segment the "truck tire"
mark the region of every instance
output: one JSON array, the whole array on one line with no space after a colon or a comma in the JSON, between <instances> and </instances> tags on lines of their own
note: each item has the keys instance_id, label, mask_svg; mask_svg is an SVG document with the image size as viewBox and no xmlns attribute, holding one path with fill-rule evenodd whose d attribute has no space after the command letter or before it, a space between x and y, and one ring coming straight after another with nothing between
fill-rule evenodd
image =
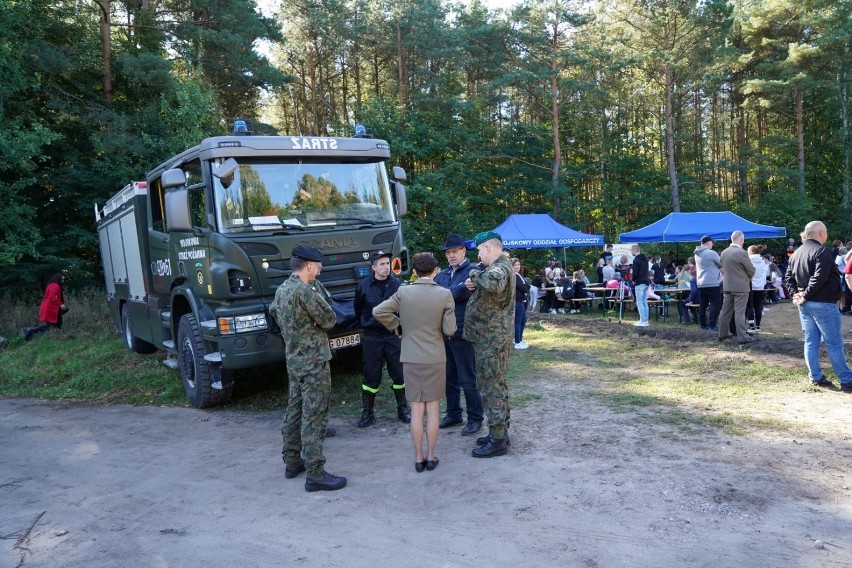
<instances>
[{"instance_id":1,"label":"truck tire","mask_svg":"<svg viewBox=\"0 0 852 568\"><path fill-rule=\"evenodd\" d=\"M125 345L130 349L139 354L148 354L156 351L156 347L152 344L133 335L133 323L131 314L128 305L124 303L121 313L122 333Z\"/></svg>"},{"instance_id":2,"label":"truck tire","mask_svg":"<svg viewBox=\"0 0 852 568\"><path fill-rule=\"evenodd\" d=\"M181 317L178 329L178 341L176 345L179 369L186 394L191 404L200 409L226 403L230 400L233 390L232 383L221 389L214 389L212 385L215 380L210 368L212 364L204 359L207 351L200 329L195 317L191 312Z\"/></svg>"}]
</instances>

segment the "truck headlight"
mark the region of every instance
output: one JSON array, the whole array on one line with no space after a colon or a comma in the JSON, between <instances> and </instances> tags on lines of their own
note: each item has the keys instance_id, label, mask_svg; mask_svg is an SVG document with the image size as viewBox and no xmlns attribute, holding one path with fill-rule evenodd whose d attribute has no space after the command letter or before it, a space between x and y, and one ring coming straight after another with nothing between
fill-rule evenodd
<instances>
[{"instance_id":1,"label":"truck headlight","mask_svg":"<svg viewBox=\"0 0 852 568\"><path fill-rule=\"evenodd\" d=\"M265 314L261 314L248 315L218 318L219 333L224 335L229 334L260 331L267 331L268 327Z\"/></svg>"}]
</instances>

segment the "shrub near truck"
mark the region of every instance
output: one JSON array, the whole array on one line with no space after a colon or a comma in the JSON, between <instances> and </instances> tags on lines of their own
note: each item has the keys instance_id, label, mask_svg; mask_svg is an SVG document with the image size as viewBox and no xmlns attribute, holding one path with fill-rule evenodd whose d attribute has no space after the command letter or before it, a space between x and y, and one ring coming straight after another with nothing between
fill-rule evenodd
<instances>
[{"instance_id":1,"label":"shrub near truck","mask_svg":"<svg viewBox=\"0 0 852 568\"><path fill-rule=\"evenodd\" d=\"M199 409L229 401L233 391L233 371L283 361L283 342L268 309L277 287L289 276L291 250L302 243L322 249L325 259L320 279L332 295L338 323L328 335L332 349L358 346L362 335L352 307L356 285L370 273L369 258L377 250L391 251L394 273L407 274L409 261L399 222L407 209L402 168L394 167L389 179L385 164L391 153L387 142L361 135L352 138L252 136L238 122L233 135L209 138L151 170L144 181L130 182L101 208L95 208L110 313L128 348L142 354L163 348L170 354L165 363L179 370L189 401Z\"/></svg>"}]
</instances>

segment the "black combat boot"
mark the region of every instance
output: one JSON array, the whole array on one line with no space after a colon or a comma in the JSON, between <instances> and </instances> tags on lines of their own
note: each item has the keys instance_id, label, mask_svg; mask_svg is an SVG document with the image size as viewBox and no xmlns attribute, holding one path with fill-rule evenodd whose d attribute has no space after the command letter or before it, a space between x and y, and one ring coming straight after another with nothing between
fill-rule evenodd
<instances>
[{"instance_id":1,"label":"black combat boot","mask_svg":"<svg viewBox=\"0 0 852 568\"><path fill-rule=\"evenodd\" d=\"M361 418L357 423L357 428L364 428L371 425L375 422L374 405L376 394L365 390L362 390L363 409Z\"/></svg>"},{"instance_id":2,"label":"black combat boot","mask_svg":"<svg viewBox=\"0 0 852 568\"><path fill-rule=\"evenodd\" d=\"M472 456L478 458L490 458L505 455L508 451L508 446L505 439L496 439L489 436L484 444L476 448L472 452Z\"/></svg>"},{"instance_id":3,"label":"black combat boot","mask_svg":"<svg viewBox=\"0 0 852 568\"><path fill-rule=\"evenodd\" d=\"M305 485L306 492L331 491L342 489L347 484L347 478L333 475L325 471L322 476L306 478Z\"/></svg>"},{"instance_id":4,"label":"black combat boot","mask_svg":"<svg viewBox=\"0 0 852 568\"><path fill-rule=\"evenodd\" d=\"M394 389L394 393L396 398L398 409L398 417L401 422L408 424L411 422L411 417L409 407L405 398L404 389Z\"/></svg>"}]
</instances>

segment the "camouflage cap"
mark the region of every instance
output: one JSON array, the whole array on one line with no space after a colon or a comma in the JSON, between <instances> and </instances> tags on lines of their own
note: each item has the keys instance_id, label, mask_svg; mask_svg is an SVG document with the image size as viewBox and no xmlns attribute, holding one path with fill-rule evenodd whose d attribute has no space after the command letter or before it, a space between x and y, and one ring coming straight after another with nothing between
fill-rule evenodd
<instances>
[{"instance_id":1,"label":"camouflage cap","mask_svg":"<svg viewBox=\"0 0 852 568\"><path fill-rule=\"evenodd\" d=\"M305 245L299 245L293 249L292 254L293 257L297 257L306 260L316 262L323 262L323 255L319 249Z\"/></svg>"},{"instance_id":2,"label":"camouflage cap","mask_svg":"<svg viewBox=\"0 0 852 568\"><path fill-rule=\"evenodd\" d=\"M500 234L493 231L485 231L478 234L474 236L474 245L478 246L487 241L492 239L496 239L502 242L502 238Z\"/></svg>"}]
</instances>

